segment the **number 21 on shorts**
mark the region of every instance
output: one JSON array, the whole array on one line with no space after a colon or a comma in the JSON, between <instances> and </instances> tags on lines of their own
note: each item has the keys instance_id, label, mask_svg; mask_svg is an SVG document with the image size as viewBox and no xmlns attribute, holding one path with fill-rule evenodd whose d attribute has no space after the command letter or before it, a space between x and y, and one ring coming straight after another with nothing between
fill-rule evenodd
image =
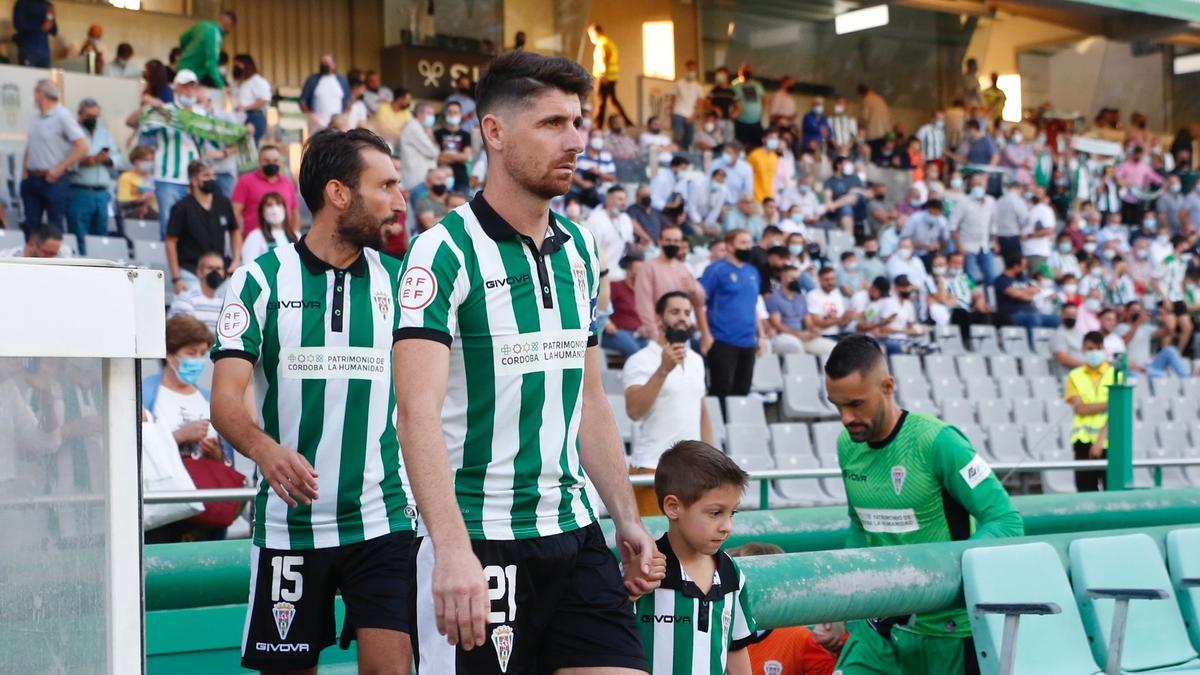
<instances>
[{"instance_id":1,"label":"number 21 on shorts","mask_svg":"<svg viewBox=\"0 0 1200 675\"><path fill-rule=\"evenodd\" d=\"M487 620L488 624L514 623L516 616L516 565L501 566L497 565L489 565L484 568L484 572L488 585L488 594L492 611L488 612ZM498 602L503 603L500 610L496 610Z\"/></svg>"}]
</instances>

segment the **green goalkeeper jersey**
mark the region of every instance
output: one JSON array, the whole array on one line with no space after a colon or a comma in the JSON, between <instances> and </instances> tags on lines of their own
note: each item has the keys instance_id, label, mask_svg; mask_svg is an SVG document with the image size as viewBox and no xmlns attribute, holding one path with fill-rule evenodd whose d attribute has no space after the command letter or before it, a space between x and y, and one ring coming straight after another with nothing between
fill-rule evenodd
<instances>
[{"instance_id":1,"label":"green goalkeeper jersey","mask_svg":"<svg viewBox=\"0 0 1200 675\"><path fill-rule=\"evenodd\" d=\"M929 415L904 411L890 437L879 443L854 442L844 430L838 440L838 457L847 494L851 524L847 547L886 546L1014 536L1023 535L1023 525L1019 512L1012 506L1009 496L984 459L977 454L961 431ZM908 628L921 634L967 636L971 633L965 608L919 615Z\"/></svg>"}]
</instances>

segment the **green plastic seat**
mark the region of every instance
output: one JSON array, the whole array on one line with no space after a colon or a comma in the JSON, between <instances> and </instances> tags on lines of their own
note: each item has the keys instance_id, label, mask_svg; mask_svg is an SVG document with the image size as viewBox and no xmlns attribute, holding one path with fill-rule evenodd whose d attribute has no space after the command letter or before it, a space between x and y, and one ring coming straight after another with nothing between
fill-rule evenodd
<instances>
[{"instance_id":1,"label":"green plastic seat","mask_svg":"<svg viewBox=\"0 0 1200 675\"><path fill-rule=\"evenodd\" d=\"M1055 605L1060 613L1031 615L1021 613L1015 646L1015 658L1011 672L1023 675L1093 675L1100 672L1089 648L1081 619L1061 560L1054 548L1044 542L1009 546L972 548L965 551L962 558L963 586L981 675L1000 675L1003 671L1001 661L1004 646L1005 612L980 612L979 606L994 608L998 605Z\"/></svg>"},{"instance_id":2,"label":"green plastic seat","mask_svg":"<svg viewBox=\"0 0 1200 675\"><path fill-rule=\"evenodd\" d=\"M1169 533L1166 540L1168 566L1174 590L1177 595L1185 624L1194 647L1200 650L1200 587L1184 581L1200 579L1200 528L1175 529Z\"/></svg>"},{"instance_id":3,"label":"green plastic seat","mask_svg":"<svg viewBox=\"0 0 1200 675\"><path fill-rule=\"evenodd\" d=\"M1079 539L1072 542L1069 549L1070 567L1074 592L1092 649L1098 664L1108 663L1110 649L1122 649L1118 640L1111 640L1119 602L1111 597L1096 597L1097 593L1117 597L1126 591L1139 592L1146 597L1156 593L1160 599L1141 599L1135 594L1129 604L1120 664L1122 672L1200 672L1200 656L1190 642L1160 549L1153 539L1143 533L1113 537Z\"/></svg>"}]
</instances>

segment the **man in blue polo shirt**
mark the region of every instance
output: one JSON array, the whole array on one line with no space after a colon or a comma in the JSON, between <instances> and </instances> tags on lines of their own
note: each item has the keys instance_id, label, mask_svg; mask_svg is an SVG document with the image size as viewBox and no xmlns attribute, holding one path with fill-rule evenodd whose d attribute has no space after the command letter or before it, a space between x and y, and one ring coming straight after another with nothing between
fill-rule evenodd
<instances>
[{"instance_id":1,"label":"man in blue polo shirt","mask_svg":"<svg viewBox=\"0 0 1200 675\"><path fill-rule=\"evenodd\" d=\"M707 294L707 311L714 341L706 355L709 374L709 394L718 397L747 395L750 389L757 352L765 345L757 314L757 304L761 282L758 271L750 263L752 241L749 232L743 229L733 229L726 234L725 241L728 251L726 258L713 263L706 269L700 281Z\"/></svg>"}]
</instances>

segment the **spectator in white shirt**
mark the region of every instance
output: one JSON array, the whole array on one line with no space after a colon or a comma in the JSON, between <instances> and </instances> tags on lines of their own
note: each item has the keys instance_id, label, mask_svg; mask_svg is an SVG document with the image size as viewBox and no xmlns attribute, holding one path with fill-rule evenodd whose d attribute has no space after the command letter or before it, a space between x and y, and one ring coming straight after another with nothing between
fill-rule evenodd
<instances>
[{"instance_id":1,"label":"spectator in white shirt","mask_svg":"<svg viewBox=\"0 0 1200 675\"><path fill-rule=\"evenodd\" d=\"M904 275L915 285L919 287L924 284L926 273L925 268L921 260L914 255L914 246L912 240L901 237L895 254L888 259L887 266L888 277L894 281L897 277Z\"/></svg>"},{"instance_id":2,"label":"spectator in white shirt","mask_svg":"<svg viewBox=\"0 0 1200 675\"><path fill-rule=\"evenodd\" d=\"M709 110L704 113L702 126L696 132L694 142L696 149L704 152L713 151L715 152L718 146L725 142L725 138L721 129L717 122L717 117L714 111Z\"/></svg>"},{"instance_id":3,"label":"spectator in white shirt","mask_svg":"<svg viewBox=\"0 0 1200 675\"><path fill-rule=\"evenodd\" d=\"M282 195L276 192L265 194L258 206L258 221L260 225L246 236L242 248L242 260L249 262L278 246L296 242L300 235L298 222L292 222L288 215L287 205Z\"/></svg>"},{"instance_id":4,"label":"spectator in white shirt","mask_svg":"<svg viewBox=\"0 0 1200 675\"><path fill-rule=\"evenodd\" d=\"M607 261L619 261L626 256L627 249L634 246L634 225L631 218L625 211L627 204L627 194L623 186L617 185L607 191L604 208L593 208L584 225L591 231L599 249ZM625 271L618 266L609 264L609 277L613 281L624 279Z\"/></svg>"},{"instance_id":5,"label":"spectator in white shirt","mask_svg":"<svg viewBox=\"0 0 1200 675\"><path fill-rule=\"evenodd\" d=\"M344 113L348 108L350 101L350 87L348 79L337 71L335 57L330 51L321 55L319 72L310 75L304 83L300 100L301 109L308 118L310 131L314 132L327 127L335 114Z\"/></svg>"},{"instance_id":6,"label":"spectator in white shirt","mask_svg":"<svg viewBox=\"0 0 1200 675\"><path fill-rule=\"evenodd\" d=\"M925 333L925 327L917 322L914 300L918 294L907 276L901 274L892 285L882 278L875 280L870 291L872 299L858 327L859 331L876 336L886 348L889 354L903 353L912 339Z\"/></svg>"},{"instance_id":7,"label":"spectator in white shirt","mask_svg":"<svg viewBox=\"0 0 1200 675\"><path fill-rule=\"evenodd\" d=\"M698 79L698 66L696 61L690 59L686 64L683 78L676 81L672 95L671 107L672 113L671 117L673 137L674 142L681 148L688 149L692 146L695 129L695 120L699 102L704 96L704 90Z\"/></svg>"},{"instance_id":8,"label":"spectator in white shirt","mask_svg":"<svg viewBox=\"0 0 1200 675\"><path fill-rule=\"evenodd\" d=\"M858 316L848 307L847 300L838 287L836 271L831 267L825 267L820 270L818 277L818 287L808 292L806 296L807 306L806 328L820 332L822 336L833 338L848 328Z\"/></svg>"},{"instance_id":9,"label":"spectator in white shirt","mask_svg":"<svg viewBox=\"0 0 1200 675\"><path fill-rule=\"evenodd\" d=\"M55 258L66 258L71 256L70 250L63 245L63 233L61 229L51 224L43 224L27 235L25 245L0 251L0 257Z\"/></svg>"},{"instance_id":10,"label":"spectator in white shirt","mask_svg":"<svg viewBox=\"0 0 1200 675\"><path fill-rule=\"evenodd\" d=\"M1029 270L1037 272L1048 260L1052 251L1052 245L1057 227L1057 217L1051 205L1051 200L1044 187L1039 185L1034 187L1034 201L1021 236L1022 253L1026 257Z\"/></svg>"},{"instance_id":11,"label":"spectator in white shirt","mask_svg":"<svg viewBox=\"0 0 1200 675\"><path fill-rule=\"evenodd\" d=\"M691 182L691 190L686 200L689 220L699 224L709 236L720 237L723 233L720 227L726 206L727 175L724 169L718 168L713 170L712 174L707 181L697 180Z\"/></svg>"},{"instance_id":12,"label":"spectator in white shirt","mask_svg":"<svg viewBox=\"0 0 1200 675\"><path fill-rule=\"evenodd\" d=\"M433 136L433 127L436 122L436 115L432 106L427 103L418 103L415 107L412 121L404 126L400 138L400 156L402 163L402 185L406 190L410 190L426 180L428 172L436 167L440 150Z\"/></svg>"},{"instance_id":13,"label":"spectator in white shirt","mask_svg":"<svg viewBox=\"0 0 1200 675\"><path fill-rule=\"evenodd\" d=\"M933 112L931 119L917 130L916 137L920 144L923 158L926 162L941 161L946 151L945 118L943 111L938 110Z\"/></svg>"},{"instance_id":14,"label":"spectator in white shirt","mask_svg":"<svg viewBox=\"0 0 1200 675\"><path fill-rule=\"evenodd\" d=\"M272 95L271 84L259 73L253 57L248 54L236 54L233 59L233 77L232 96L235 112L243 116L243 122L253 126L255 143L260 143L267 130L266 108L270 105Z\"/></svg>"},{"instance_id":15,"label":"spectator in white shirt","mask_svg":"<svg viewBox=\"0 0 1200 675\"><path fill-rule=\"evenodd\" d=\"M647 121L646 130L641 133L639 137L639 148L643 154L649 153L653 150L664 152L673 153L678 149L674 142L662 130L661 124L657 116L651 116Z\"/></svg>"},{"instance_id":16,"label":"spectator in white shirt","mask_svg":"<svg viewBox=\"0 0 1200 675\"><path fill-rule=\"evenodd\" d=\"M631 454L629 461L631 474L653 474L662 453L677 441L696 438L712 443L712 429L705 402L706 380L704 359L687 345L696 329L691 322L693 308L688 294L681 291L671 291L656 301L657 339L626 361L623 372L627 415L634 423ZM641 491L638 502L642 515L658 514L654 491L650 488L634 488Z\"/></svg>"},{"instance_id":17,"label":"spectator in white shirt","mask_svg":"<svg viewBox=\"0 0 1200 675\"><path fill-rule=\"evenodd\" d=\"M393 101L394 97L394 91L381 83L381 76L376 70L367 70L364 74L364 78L366 86L366 90L363 96L363 100L369 111L373 116L378 110L381 103L385 103Z\"/></svg>"},{"instance_id":18,"label":"spectator in white shirt","mask_svg":"<svg viewBox=\"0 0 1200 675\"><path fill-rule=\"evenodd\" d=\"M661 211L667 208L668 204L674 201L674 195L687 195L687 173L690 163L686 157L676 156L671 159L669 169L660 169L655 175L650 184L651 192L651 204L654 209Z\"/></svg>"},{"instance_id":19,"label":"spectator in white shirt","mask_svg":"<svg viewBox=\"0 0 1200 675\"><path fill-rule=\"evenodd\" d=\"M223 297L217 293L225 279L225 264L222 255L216 252L208 252L200 257L195 271L200 284L176 296L169 309L168 318L182 315L194 317L200 321L215 335L216 327L223 305Z\"/></svg>"},{"instance_id":20,"label":"spectator in white shirt","mask_svg":"<svg viewBox=\"0 0 1200 675\"><path fill-rule=\"evenodd\" d=\"M742 146L738 141L727 141L723 147L723 155L713 160L710 171L720 168L726 171L726 194L727 204L732 205L738 203L740 197L744 195L754 198L754 176L752 166L741 156Z\"/></svg>"}]
</instances>

